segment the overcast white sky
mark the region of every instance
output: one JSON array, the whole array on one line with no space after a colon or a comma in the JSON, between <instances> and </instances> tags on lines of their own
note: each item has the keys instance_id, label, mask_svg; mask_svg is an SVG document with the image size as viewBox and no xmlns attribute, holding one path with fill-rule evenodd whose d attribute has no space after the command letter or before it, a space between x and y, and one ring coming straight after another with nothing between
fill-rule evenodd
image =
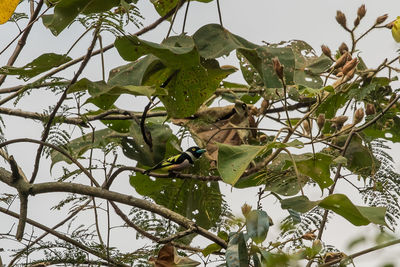
<instances>
[{"instance_id":1,"label":"overcast white sky","mask_svg":"<svg viewBox=\"0 0 400 267\"><path fill-rule=\"evenodd\" d=\"M325 1L319 0L282 0L278 1L256 0L221 0L223 23L228 30L258 44L264 41L273 43L284 40L299 39L306 41L320 53L320 44L327 44L333 52L343 41L349 43L349 36L335 21L336 10L341 9L348 17L348 23L352 23L356 16L357 9L362 3L366 4L367 12L358 32L362 32L373 23L378 16L389 13L388 22L400 15L400 2L393 0L346 1L346 0ZM65 53L83 29L77 23L66 30L56 39L38 23L28 38L28 43L14 66L21 66L44 53L50 52ZM386 58L396 57L396 50L400 48L393 40L389 30L382 29L369 34L359 45L364 60L369 67L376 67ZM330 222L324 236L324 240L347 252L346 247L350 240L363 234L373 236L377 231L375 226L357 227L336 215ZM203 25L210 23L218 23L218 15L215 2L208 4L193 2L189 10L186 30L190 35ZM6 131L6 138L29 137L39 139L42 128L39 124L34 124L26 120L2 116L7 126ZM62 213L52 212L52 218L43 217L50 213L42 207L53 201L54 194L31 198L29 216L41 222L53 221L50 225L64 217ZM400 261L396 255L400 255L400 248L392 247L389 252L377 252L355 259L356 266L372 267L385 262L396 262L400 267ZM15 157L26 173L30 175L37 146L22 144L13 146L8 149ZM232 190L229 186L221 185L234 212L239 214L240 206L246 201L255 207L255 190L243 197L243 190ZM35 92L18 104L18 108L41 110L53 104L55 98L43 92ZM1 50L18 31L15 25L8 23L0 26L0 48ZM148 0L140 0L139 6L144 19L144 26L150 24L158 17ZM263 203L266 210L276 223L287 214L281 211L279 203L272 201L270 197ZM165 22L154 30L142 36L143 39L159 42L165 37L169 26L169 22ZM94 80L101 79L99 56L92 60L82 76ZM109 69L126 63L119 56L115 50L106 53L106 64ZM91 36L86 36L71 53L72 58L84 55ZM126 193L132 193L128 184L127 174L124 174L112 189ZM43 160L38 177L41 181L50 180L47 162ZM355 196L356 192L339 184L337 192L346 193L355 202L362 204ZM0 232L5 233L15 221L6 219L1 214L0 225ZM175 32L180 34L184 8L180 10L176 20ZM5 65L13 48L0 56L0 66ZM222 64L238 65L235 60L233 55L221 60ZM15 79L9 78L2 87L18 85ZM0 248L8 249L13 244L0 239ZM241 74L232 74L230 80L242 82ZM0 252L4 263L7 263L9 252ZM104 41L105 46L113 41L113 36L107 36ZM127 246L133 243L133 232L132 237L123 241ZM64 72L67 77L72 77L73 69ZM313 192L313 199L320 198L320 192ZM0 192L8 191L3 184L0 184ZM399 164L399 155L394 153L396 164ZM137 107L128 107L137 111L142 107L139 103ZM278 226L270 231L272 236L277 232ZM129 104L119 101L120 106ZM25 231L31 231L32 227L28 226ZM137 29L132 28L129 32L134 33ZM18 205L14 205L16 212ZM19 10L25 9L22 5ZM9 167L2 163L3 167Z\"/></svg>"}]
</instances>

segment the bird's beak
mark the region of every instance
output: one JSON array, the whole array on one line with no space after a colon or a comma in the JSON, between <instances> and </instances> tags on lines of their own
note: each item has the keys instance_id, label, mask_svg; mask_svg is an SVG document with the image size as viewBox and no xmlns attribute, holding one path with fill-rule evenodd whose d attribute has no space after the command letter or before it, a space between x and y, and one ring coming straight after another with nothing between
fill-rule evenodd
<instances>
[{"instance_id":1,"label":"bird's beak","mask_svg":"<svg viewBox=\"0 0 400 267\"><path fill-rule=\"evenodd\" d=\"M196 152L198 153L203 153L207 151L205 149L201 149Z\"/></svg>"}]
</instances>

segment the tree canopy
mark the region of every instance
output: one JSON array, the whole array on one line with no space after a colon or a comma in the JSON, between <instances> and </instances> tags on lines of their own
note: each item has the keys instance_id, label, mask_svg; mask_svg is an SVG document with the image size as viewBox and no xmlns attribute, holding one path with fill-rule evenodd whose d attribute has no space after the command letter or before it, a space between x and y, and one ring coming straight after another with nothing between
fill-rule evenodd
<instances>
[{"instance_id":1,"label":"tree canopy","mask_svg":"<svg viewBox=\"0 0 400 267\"><path fill-rule=\"evenodd\" d=\"M1 127L0 154L5 161L0 169L0 182L8 191L0 196L0 217L13 217L19 221L7 234L0 233L0 239L12 239L18 242L15 249L6 250L11 260L8 265L48 265L52 264L130 266L196 266L202 264L209 266L328 266L336 264L350 265L355 257L399 243L390 233L397 227L399 217L400 175L396 172L393 158L388 153L392 143L400 143L400 109L397 77L399 58L385 59L377 66L367 66L358 48L359 41L375 30L391 30L395 41L400 41L400 19L388 22L388 15L379 16L365 32L356 31L361 23L367 23L365 4L358 8L354 22L350 23L343 12L337 11L336 22L351 37L334 50L323 44L320 53L305 41L297 40L257 44L232 32L222 22L219 0L195 0L203 3L216 2L220 21L204 25L191 34L184 31L191 0L151 0L160 17L144 28L136 0L47 0L20 2L30 8L30 14L13 12L20 1L0 2L0 23L23 25L16 37L9 37L9 43L0 53L12 49L11 57L0 68L0 114L38 122L42 129L40 138L8 136L6 122ZM355 226L376 225L386 239L383 244L348 255L322 237L331 216L340 216ZM82 25L82 33L65 54L45 53L17 67L15 63L24 47L31 45L28 37L33 26L44 27L58 38L74 23ZM30 219L32 207L28 202L32 197L57 192L63 197L53 208L64 212L65 218L54 226L43 220ZM190 143L207 150L191 167L179 171L146 171L163 160L186 150ZM257 187L258 193L251 199L243 199L242 216L233 216L229 201L220 189L224 183L245 193ZM147 244L140 248L133 246L129 252L109 242L115 228L136 230L136 238ZM6 149L18 143L36 144L36 157L22 164ZM40 111L20 103L39 92L45 92L55 99ZM140 37L168 19L171 26L162 42L156 43ZM101 80L92 80L84 72L93 57L101 57ZM103 58L108 51L116 51L126 64L111 68ZM130 195L111 187L117 179L129 173ZM286 217L282 220L263 206L265 199L276 202ZM185 14L181 35L170 32L179 10ZM69 52L88 35L90 39L80 57L73 58ZM339 182L356 189L357 195L346 195L335 190ZM222 64L223 57L236 55L238 67ZM244 83L233 82L229 75L240 72ZM268 235L270 227L279 227L280 234L273 238ZM102 35L113 35L114 43L104 45ZM50 180L40 177L39 168L45 168ZM130 101L132 109L121 108L120 101ZM32 225L40 234L28 232L26 225ZM139 27L135 34L128 34L127 27ZM5 79L12 79L13 87L4 87ZM61 71L74 69L72 77ZM320 198L310 193L314 188L320 193Z\"/></svg>"}]
</instances>

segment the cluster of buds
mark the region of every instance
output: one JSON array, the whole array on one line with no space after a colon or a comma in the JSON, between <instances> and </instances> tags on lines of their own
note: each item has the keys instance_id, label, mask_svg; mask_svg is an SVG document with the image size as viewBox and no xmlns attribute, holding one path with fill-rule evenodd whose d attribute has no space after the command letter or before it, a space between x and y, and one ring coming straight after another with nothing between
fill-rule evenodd
<instances>
[{"instance_id":1,"label":"cluster of buds","mask_svg":"<svg viewBox=\"0 0 400 267\"><path fill-rule=\"evenodd\" d=\"M269 105L270 105L268 100L264 99L263 100L261 104L260 110L260 114L265 114L269 107Z\"/></svg>"},{"instance_id":2,"label":"cluster of buds","mask_svg":"<svg viewBox=\"0 0 400 267\"><path fill-rule=\"evenodd\" d=\"M322 256L324 263L328 263L332 261L341 259L347 256L347 255L341 252L328 252Z\"/></svg>"},{"instance_id":3,"label":"cluster of buds","mask_svg":"<svg viewBox=\"0 0 400 267\"><path fill-rule=\"evenodd\" d=\"M252 209L252 207L246 203L241 207L242 213L244 216L244 217L248 217L247 216L250 212Z\"/></svg>"},{"instance_id":4,"label":"cluster of buds","mask_svg":"<svg viewBox=\"0 0 400 267\"><path fill-rule=\"evenodd\" d=\"M301 238L307 240L314 240L318 237L313 233L317 230L313 230L313 231L308 232L302 235Z\"/></svg>"},{"instance_id":5,"label":"cluster of buds","mask_svg":"<svg viewBox=\"0 0 400 267\"><path fill-rule=\"evenodd\" d=\"M332 60L333 60L331 51L329 47L325 45L321 45L321 49L324 55L325 55L331 59Z\"/></svg>"},{"instance_id":6,"label":"cluster of buds","mask_svg":"<svg viewBox=\"0 0 400 267\"><path fill-rule=\"evenodd\" d=\"M366 9L364 4L360 6L357 11L357 17L354 22L354 27L357 27L359 24L361 20L365 15L366 13Z\"/></svg>"},{"instance_id":7,"label":"cluster of buds","mask_svg":"<svg viewBox=\"0 0 400 267\"><path fill-rule=\"evenodd\" d=\"M366 105L366 109L365 112L367 116L370 115L372 115L376 113L375 105L371 103L369 103Z\"/></svg>"},{"instance_id":8,"label":"cluster of buds","mask_svg":"<svg viewBox=\"0 0 400 267\"><path fill-rule=\"evenodd\" d=\"M338 49L341 55L342 55L347 52L349 52L349 49L347 45L345 44L347 43L342 42Z\"/></svg>"},{"instance_id":9,"label":"cluster of buds","mask_svg":"<svg viewBox=\"0 0 400 267\"><path fill-rule=\"evenodd\" d=\"M339 10L337 10L336 21L345 29L347 29L346 21L346 17L344 13Z\"/></svg>"},{"instance_id":10,"label":"cluster of buds","mask_svg":"<svg viewBox=\"0 0 400 267\"><path fill-rule=\"evenodd\" d=\"M382 24L388 17L388 14L383 14L385 15L379 16L376 20L376 25Z\"/></svg>"},{"instance_id":11,"label":"cluster of buds","mask_svg":"<svg viewBox=\"0 0 400 267\"><path fill-rule=\"evenodd\" d=\"M360 122L361 122L364 117L364 109L362 108L360 108L356 110L353 117L353 123L354 125L359 123Z\"/></svg>"},{"instance_id":12,"label":"cluster of buds","mask_svg":"<svg viewBox=\"0 0 400 267\"><path fill-rule=\"evenodd\" d=\"M348 119L348 117L343 115L341 116L335 117L330 120L332 124L333 128L334 126L336 130L339 131L341 130L344 124Z\"/></svg>"},{"instance_id":13,"label":"cluster of buds","mask_svg":"<svg viewBox=\"0 0 400 267\"><path fill-rule=\"evenodd\" d=\"M325 124L325 114L322 113L318 115L317 122L318 127L320 131L321 131Z\"/></svg>"},{"instance_id":14,"label":"cluster of buds","mask_svg":"<svg viewBox=\"0 0 400 267\"><path fill-rule=\"evenodd\" d=\"M309 120L305 119L307 120L304 120L302 124L303 126L303 128L306 134L309 136L311 135L311 128L312 128L310 124Z\"/></svg>"}]
</instances>

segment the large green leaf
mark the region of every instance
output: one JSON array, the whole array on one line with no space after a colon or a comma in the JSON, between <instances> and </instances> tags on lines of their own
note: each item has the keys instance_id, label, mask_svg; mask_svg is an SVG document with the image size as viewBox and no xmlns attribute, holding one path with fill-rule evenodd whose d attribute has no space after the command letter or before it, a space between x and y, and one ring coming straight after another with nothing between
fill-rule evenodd
<instances>
[{"instance_id":1,"label":"large green leaf","mask_svg":"<svg viewBox=\"0 0 400 267\"><path fill-rule=\"evenodd\" d=\"M121 86L128 85L132 85L137 86L144 85L144 82L147 78L149 76L161 69L165 69L165 67L158 58L152 55L148 55L136 61L123 66L116 67L110 71L108 83L110 85L117 85Z\"/></svg>"},{"instance_id":2,"label":"large green leaf","mask_svg":"<svg viewBox=\"0 0 400 267\"><path fill-rule=\"evenodd\" d=\"M140 127L135 123L131 124L130 132L128 137L123 138L121 141L123 152L127 157L137 161L141 164L148 166L152 166L158 163L163 160L166 152L166 146L172 144L177 143L177 139L170 128L166 125L164 125L160 119L150 118L146 120L146 129L150 132L153 145L151 149L144 141Z\"/></svg>"},{"instance_id":3,"label":"large green leaf","mask_svg":"<svg viewBox=\"0 0 400 267\"><path fill-rule=\"evenodd\" d=\"M87 14L104 12L109 10L113 7L120 5L120 0L61 0L56 3L54 10L54 14L48 15L43 15L42 17L44 25L51 30L52 34L56 36L66 28L69 24L73 22L76 17L80 14Z\"/></svg>"},{"instance_id":4,"label":"large green leaf","mask_svg":"<svg viewBox=\"0 0 400 267\"><path fill-rule=\"evenodd\" d=\"M135 188L136 192L144 196L149 197L159 204L184 216L189 219L194 219L197 225L207 229L215 226L219 222L222 211L223 202L218 183L216 182L205 183L192 180L168 179L158 178L154 179L140 173L136 173L130 177L130 184Z\"/></svg>"},{"instance_id":5,"label":"large green leaf","mask_svg":"<svg viewBox=\"0 0 400 267\"><path fill-rule=\"evenodd\" d=\"M346 167L354 173L359 174L365 178L371 175L377 171L379 167L379 162L375 158L371 150L366 146L362 144L362 139L357 136L353 136L353 137L348 147L344 156L348 159ZM347 140L347 136L346 137Z\"/></svg>"},{"instance_id":6,"label":"large green leaf","mask_svg":"<svg viewBox=\"0 0 400 267\"><path fill-rule=\"evenodd\" d=\"M228 31L218 24L209 24L200 28L193 36L193 38L200 55L206 59L215 58L227 55L233 50L240 48L247 48L252 49L258 47L257 45L251 43L239 36L233 34Z\"/></svg>"},{"instance_id":7,"label":"large green leaf","mask_svg":"<svg viewBox=\"0 0 400 267\"><path fill-rule=\"evenodd\" d=\"M115 132L109 129L103 129L94 132L94 137L92 133L84 135L69 142L65 145L63 147L73 158L77 159L81 156L86 152L92 148L104 148L111 143L119 144L119 135ZM73 163L69 159L59 152L54 149L51 153L51 159L52 163L51 164L52 166L58 162L63 161L69 164Z\"/></svg>"},{"instance_id":8,"label":"large green leaf","mask_svg":"<svg viewBox=\"0 0 400 267\"><path fill-rule=\"evenodd\" d=\"M300 155L293 155L299 172L309 177L316 182L317 182L321 189L326 188L333 184L333 180L330 177L330 166L334 158L330 155L322 153L317 153L314 155L311 153L306 153L301 155L301 158L297 157ZM292 165L293 164L291 161L287 161ZM303 158L306 157L306 159Z\"/></svg>"},{"instance_id":9,"label":"large green leaf","mask_svg":"<svg viewBox=\"0 0 400 267\"><path fill-rule=\"evenodd\" d=\"M218 67L208 68L207 69L201 66L196 66L180 70L170 81L165 88L168 94L164 96L160 96L160 98L167 110L169 116L179 118L187 117L195 113L202 104L206 100L212 95L222 79L235 71L235 69L233 68L222 69Z\"/></svg>"},{"instance_id":10,"label":"large green leaf","mask_svg":"<svg viewBox=\"0 0 400 267\"><path fill-rule=\"evenodd\" d=\"M356 206L350 201L346 195L340 194L333 194L319 201L311 201L305 196L299 196L285 199L281 200L281 205L283 209L292 209L299 212L303 213L308 211L318 205L323 208L331 210L336 213L340 215L356 226L367 225L370 223L373 223L387 226L385 220L386 207L368 207Z\"/></svg>"},{"instance_id":11,"label":"large green leaf","mask_svg":"<svg viewBox=\"0 0 400 267\"><path fill-rule=\"evenodd\" d=\"M29 80L29 79L54 67L60 66L60 65L65 63L71 60L70 56L65 55L61 55L52 53L43 54L24 66L19 68L16 67L6 66L0 68L0 74L11 75L19 75L19 79Z\"/></svg>"},{"instance_id":12,"label":"large green leaf","mask_svg":"<svg viewBox=\"0 0 400 267\"><path fill-rule=\"evenodd\" d=\"M193 66L198 66L200 63L200 58L192 38L184 35L168 37L160 44L155 43L139 39L137 36L129 36L119 37L116 39L114 44L122 58L128 61L134 61L144 55L151 54L157 57L166 66L174 69L185 68L189 68Z\"/></svg>"},{"instance_id":13,"label":"large green leaf","mask_svg":"<svg viewBox=\"0 0 400 267\"><path fill-rule=\"evenodd\" d=\"M159 15L162 17L164 16L174 8L176 7L179 1L180 0L150 0L151 2L154 6ZM207 3L212 1L214 0L195 0L195 1Z\"/></svg>"},{"instance_id":14,"label":"large green leaf","mask_svg":"<svg viewBox=\"0 0 400 267\"><path fill-rule=\"evenodd\" d=\"M218 170L224 182L234 185L247 168L250 163L264 148L263 146L252 146L248 145L234 146L223 144L218 144Z\"/></svg>"},{"instance_id":15,"label":"large green leaf","mask_svg":"<svg viewBox=\"0 0 400 267\"><path fill-rule=\"evenodd\" d=\"M342 216L352 223L357 226L366 225L372 222L376 224L386 225L385 219L386 207L366 207L356 206L350 201L346 195L340 194L334 194L327 197L318 204L323 208L329 209Z\"/></svg>"},{"instance_id":16,"label":"large green leaf","mask_svg":"<svg viewBox=\"0 0 400 267\"><path fill-rule=\"evenodd\" d=\"M82 91L87 91L91 96L86 102L95 104L98 107L104 110L109 109L119 97L122 94L129 94L137 96L142 95L147 96L149 99L156 91L155 87L148 86L136 86L132 85L120 86L111 86L107 85L104 81L93 82L85 78L83 78L71 86L68 91L70 93Z\"/></svg>"},{"instance_id":17,"label":"large green leaf","mask_svg":"<svg viewBox=\"0 0 400 267\"><path fill-rule=\"evenodd\" d=\"M269 228L269 217L265 211L259 210L251 210L246 216L246 225L247 233L252 240L256 243L258 244L264 241L267 235Z\"/></svg>"},{"instance_id":18,"label":"large green leaf","mask_svg":"<svg viewBox=\"0 0 400 267\"><path fill-rule=\"evenodd\" d=\"M226 259L226 263L227 267L247 267L249 266L248 261L248 254L245 240L243 232L239 232L241 233L235 233L231 236L225 253Z\"/></svg>"}]
</instances>

